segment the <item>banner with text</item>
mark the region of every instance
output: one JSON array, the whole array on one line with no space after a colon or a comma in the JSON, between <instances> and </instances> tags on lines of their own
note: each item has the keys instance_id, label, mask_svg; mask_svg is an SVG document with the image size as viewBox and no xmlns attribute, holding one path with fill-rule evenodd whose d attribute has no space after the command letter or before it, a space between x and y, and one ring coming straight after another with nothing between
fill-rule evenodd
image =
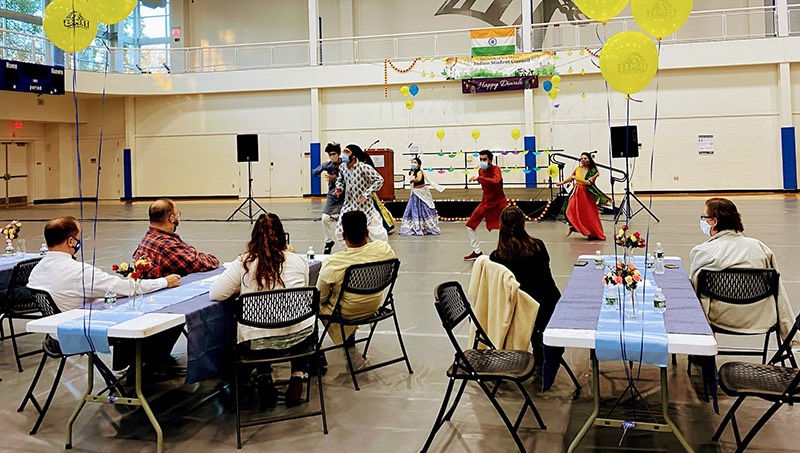
<instances>
[{"instance_id":1,"label":"banner with text","mask_svg":"<svg viewBox=\"0 0 800 453\"><path fill-rule=\"evenodd\" d=\"M471 79L462 79L462 94L468 94L496 92L519 90L538 88L538 76L528 76L524 77L489 78Z\"/></svg>"},{"instance_id":2,"label":"banner with text","mask_svg":"<svg viewBox=\"0 0 800 453\"><path fill-rule=\"evenodd\" d=\"M489 78L520 77L529 77L541 75L553 75L555 64L555 54L551 52L538 52L498 56L470 57L451 57L446 59L444 74L448 79L456 79L461 80L466 79Z\"/></svg>"}]
</instances>

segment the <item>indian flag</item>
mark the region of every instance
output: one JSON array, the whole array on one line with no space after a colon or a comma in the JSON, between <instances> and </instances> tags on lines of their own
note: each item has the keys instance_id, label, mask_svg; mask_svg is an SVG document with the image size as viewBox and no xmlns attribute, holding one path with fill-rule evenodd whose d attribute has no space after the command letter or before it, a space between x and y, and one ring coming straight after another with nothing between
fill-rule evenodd
<instances>
[{"instance_id":1,"label":"indian flag","mask_svg":"<svg viewBox=\"0 0 800 453\"><path fill-rule=\"evenodd\" d=\"M490 56L512 54L516 53L516 30L512 27L500 28L474 30L470 31L472 47L472 56Z\"/></svg>"}]
</instances>

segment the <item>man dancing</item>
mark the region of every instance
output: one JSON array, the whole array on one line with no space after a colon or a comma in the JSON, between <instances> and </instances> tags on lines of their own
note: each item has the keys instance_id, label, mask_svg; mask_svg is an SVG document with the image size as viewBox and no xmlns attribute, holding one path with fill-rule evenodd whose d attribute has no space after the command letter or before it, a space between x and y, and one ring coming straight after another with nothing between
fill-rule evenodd
<instances>
[{"instance_id":1,"label":"man dancing","mask_svg":"<svg viewBox=\"0 0 800 453\"><path fill-rule=\"evenodd\" d=\"M477 181L482 187L483 195L480 203L466 223L466 227L472 249L471 253L464 257L464 261L473 261L482 255L476 231L482 220L486 219L486 226L489 231L500 228L500 213L506 206L506 199L503 189L502 173L500 168L493 164L493 153L488 150L483 150L478 153L480 157L478 176L469 177L470 182Z\"/></svg>"},{"instance_id":2,"label":"man dancing","mask_svg":"<svg viewBox=\"0 0 800 453\"><path fill-rule=\"evenodd\" d=\"M335 231L343 201L343 197L335 195L336 182L339 172L341 149L340 144L332 142L326 145L325 150L330 160L314 169L312 173L315 177L319 177L325 171L328 184L328 190L326 202L323 210L322 219L323 230L325 239L324 254L330 254L334 245Z\"/></svg>"},{"instance_id":3,"label":"man dancing","mask_svg":"<svg viewBox=\"0 0 800 453\"><path fill-rule=\"evenodd\" d=\"M384 180L374 168L360 161L358 152L345 147L340 160L344 165L339 165L339 175L336 182L336 189L334 194L338 196L344 194L344 199L336 231L336 240L342 249L347 250L342 233L342 215L351 211L360 211L364 212L368 220L369 239L388 241L388 235L381 222L381 218L372 201L371 194L377 191L382 187Z\"/></svg>"}]
</instances>

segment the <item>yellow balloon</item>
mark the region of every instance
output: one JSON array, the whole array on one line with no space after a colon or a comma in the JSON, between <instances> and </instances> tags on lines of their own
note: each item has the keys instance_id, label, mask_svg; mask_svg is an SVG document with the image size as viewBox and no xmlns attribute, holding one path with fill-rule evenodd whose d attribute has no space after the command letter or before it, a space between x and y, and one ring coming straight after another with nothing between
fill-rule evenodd
<instances>
[{"instance_id":1,"label":"yellow balloon","mask_svg":"<svg viewBox=\"0 0 800 453\"><path fill-rule=\"evenodd\" d=\"M88 18L76 4L74 9L70 0L56 0L48 5L45 9L42 21L45 33L52 43L59 48L67 52L73 53L84 49L92 43L97 33L98 24L96 20Z\"/></svg>"},{"instance_id":2,"label":"yellow balloon","mask_svg":"<svg viewBox=\"0 0 800 453\"><path fill-rule=\"evenodd\" d=\"M603 23L616 16L623 10L628 3L629 0L575 0L575 4L586 17Z\"/></svg>"},{"instance_id":3,"label":"yellow balloon","mask_svg":"<svg viewBox=\"0 0 800 453\"><path fill-rule=\"evenodd\" d=\"M518 140L521 136L521 132L519 129L515 128L511 130L511 135L514 140Z\"/></svg>"},{"instance_id":4,"label":"yellow balloon","mask_svg":"<svg viewBox=\"0 0 800 453\"><path fill-rule=\"evenodd\" d=\"M414 104L415 105L413 100L410 99L405 101L405 106L408 110L412 110L414 108Z\"/></svg>"},{"instance_id":5,"label":"yellow balloon","mask_svg":"<svg viewBox=\"0 0 800 453\"><path fill-rule=\"evenodd\" d=\"M647 86L655 75L658 67L658 52L655 45L651 39L642 33L631 31L625 31L612 36L604 45L601 51L599 60L601 72L604 78L615 90L628 95L639 92Z\"/></svg>"},{"instance_id":6,"label":"yellow balloon","mask_svg":"<svg viewBox=\"0 0 800 453\"><path fill-rule=\"evenodd\" d=\"M403 97L407 97L410 93L410 87L405 85L400 88L400 92Z\"/></svg>"},{"instance_id":7,"label":"yellow balloon","mask_svg":"<svg viewBox=\"0 0 800 453\"><path fill-rule=\"evenodd\" d=\"M636 22L644 31L658 39L671 35L681 27L687 20L692 10L693 0L631 0L631 11Z\"/></svg>"},{"instance_id":8,"label":"yellow balloon","mask_svg":"<svg viewBox=\"0 0 800 453\"><path fill-rule=\"evenodd\" d=\"M138 0L74 0L75 7L84 10L86 15L98 21L109 25L118 23L128 17L133 12Z\"/></svg>"},{"instance_id":9,"label":"yellow balloon","mask_svg":"<svg viewBox=\"0 0 800 453\"><path fill-rule=\"evenodd\" d=\"M552 86L557 88L560 85L561 79L560 75L554 75L551 79Z\"/></svg>"},{"instance_id":10,"label":"yellow balloon","mask_svg":"<svg viewBox=\"0 0 800 453\"><path fill-rule=\"evenodd\" d=\"M558 97L559 91L560 90L556 88L552 88L550 92L548 92L548 97L549 95L550 99L554 100Z\"/></svg>"},{"instance_id":11,"label":"yellow balloon","mask_svg":"<svg viewBox=\"0 0 800 453\"><path fill-rule=\"evenodd\" d=\"M548 176L552 179L558 178L559 172L557 164L550 164L547 168Z\"/></svg>"},{"instance_id":12,"label":"yellow balloon","mask_svg":"<svg viewBox=\"0 0 800 453\"><path fill-rule=\"evenodd\" d=\"M439 129L436 131L436 135L439 140L442 140L445 136L445 132L443 129Z\"/></svg>"},{"instance_id":13,"label":"yellow balloon","mask_svg":"<svg viewBox=\"0 0 800 453\"><path fill-rule=\"evenodd\" d=\"M477 129L473 129L471 133L471 136L474 140L478 140L480 136L480 131L477 130Z\"/></svg>"}]
</instances>

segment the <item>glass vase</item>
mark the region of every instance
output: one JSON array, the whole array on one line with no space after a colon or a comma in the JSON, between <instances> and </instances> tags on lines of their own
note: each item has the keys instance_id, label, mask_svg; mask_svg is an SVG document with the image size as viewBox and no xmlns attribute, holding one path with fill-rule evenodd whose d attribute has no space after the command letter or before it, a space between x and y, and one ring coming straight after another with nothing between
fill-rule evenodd
<instances>
[{"instance_id":1,"label":"glass vase","mask_svg":"<svg viewBox=\"0 0 800 453\"><path fill-rule=\"evenodd\" d=\"M632 319L637 317L637 302L636 298L635 289L630 289L626 288L626 293L629 297L625 298L631 302L629 304L625 302L625 313L627 317Z\"/></svg>"},{"instance_id":2,"label":"glass vase","mask_svg":"<svg viewBox=\"0 0 800 453\"><path fill-rule=\"evenodd\" d=\"M129 304L130 308L136 311L141 310L144 299L140 291L141 291L140 287L141 279L128 279L129 287L129 296L130 300Z\"/></svg>"}]
</instances>

